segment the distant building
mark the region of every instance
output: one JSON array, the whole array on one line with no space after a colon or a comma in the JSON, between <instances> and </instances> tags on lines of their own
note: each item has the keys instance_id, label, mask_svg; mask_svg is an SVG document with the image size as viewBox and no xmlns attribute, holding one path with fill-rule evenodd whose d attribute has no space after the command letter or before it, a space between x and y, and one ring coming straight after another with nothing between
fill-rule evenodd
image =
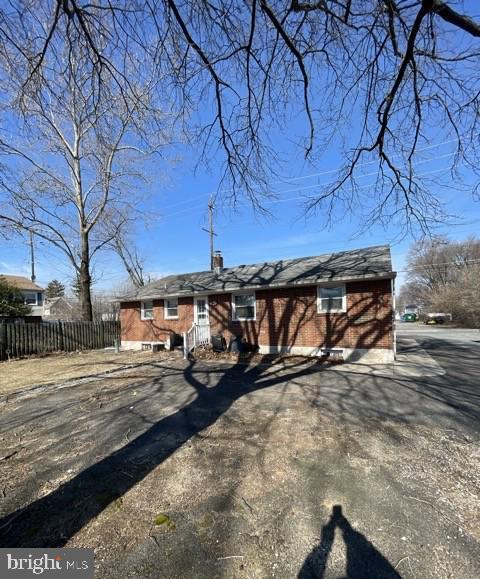
<instances>
[{"instance_id":1,"label":"distant building","mask_svg":"<svg viewBox=\"0 0 480 579\"><path fill-rule=\"evenodd\" d=\"M29 316L43 316L43 307L45 290L27 277L21 276L0 274L8 283L16 287L24 297L24 303L29 305L31 308L31 312Z\"/></svg>"},{"instance_id":2,"label":"distant building","mask_svg":"<svg viewBox=\"0 0 480 579\"><path fill-rule=\"evenodd\" d=\"M46 298L44 303L43 318L48 321L54 321L58 320L67 321L77 320L81 319L78 300L62 296L51 298Z\"/></svg>"}]
</instances>

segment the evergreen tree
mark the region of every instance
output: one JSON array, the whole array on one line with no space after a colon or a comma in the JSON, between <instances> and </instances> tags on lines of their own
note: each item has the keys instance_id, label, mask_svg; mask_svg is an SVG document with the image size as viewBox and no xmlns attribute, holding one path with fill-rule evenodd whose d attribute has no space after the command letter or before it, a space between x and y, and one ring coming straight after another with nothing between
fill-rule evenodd
<instances>
[{"instance_id":1,"label":"evergreen tree","mask_svg":"<svg viewBox=\"0 0 480 579\"><path fill-rule=\"evenodd\" d=\"M72 281L70 288L75 297L80 300L81 291L81 282L80 277L77 273ZM92 289L96 282L97 281L92 275L91 277L91 283Z\"/></svg>"},{"instance_id":2,"label":"evergreen tree","mask_svg":"<svg viewBox=\"0 0 480 579\"><path fill-rule=\"evenodd\" d=\"M61 282L55 279L48 283L46 290L46 297L50 299L58 297L61 297L65 295L65 286Z\"/></svg>"},{"instance_id":3,"label":"evergreen tree","mask_svg":"<svg viewBox=\"0 0 480 579\"><path fill-rule=\"evenodd\" d=\"M79 298L81 291L81 285L80 280L78 274L74 279L71 286L71 289L75 297Z\"/></svg>"},{"instance_id":4,"label":"evergreen tree","mask_svg":"<svg viewBox=\"0 0 480 579\"><path fill-rule=\"evenodd\" d=\"M13 317L22 317L31 313L31 307L24 303L24 297L18 288L7 281L4 277L0 276L0 316Z\"/></svg>"}]
</instances>

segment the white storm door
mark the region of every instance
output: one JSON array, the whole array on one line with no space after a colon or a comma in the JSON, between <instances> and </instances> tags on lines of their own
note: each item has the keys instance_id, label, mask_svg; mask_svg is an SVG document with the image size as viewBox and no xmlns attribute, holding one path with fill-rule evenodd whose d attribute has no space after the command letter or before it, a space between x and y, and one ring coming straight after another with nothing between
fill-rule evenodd
<instances>
[{"instance_id":1,"label":"white storm door","mask_svg":"<svg viewBox=\"0 0 480 579\"><path fill-rule=\"evenodd\" d=\"M208 297L194 297L194 320L196 324L201 325L209 325L208 301Z\"/></svg>"}]
</instances>

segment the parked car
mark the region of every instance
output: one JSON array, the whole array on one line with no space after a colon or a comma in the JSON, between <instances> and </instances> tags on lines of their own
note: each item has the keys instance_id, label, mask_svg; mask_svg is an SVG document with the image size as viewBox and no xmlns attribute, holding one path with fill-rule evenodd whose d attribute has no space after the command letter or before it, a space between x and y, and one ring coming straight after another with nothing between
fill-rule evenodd
<instances>
[{"instance_id":1,"label":"parked car","mask_svg":"<svg viewBox=\"0 0 480 579\"><path fill-rule=\"evenodd\" d=\"M424 324L430 325L443 324L444 324L446 320L446 316L441 314L439 315L428 315L426 319L424 320Z\"/></svg>"},{"instance_id":2,"label":"parked car","mask_svg":"<svg viewBox=\"0 0 480 579\"><path fill-rule=\"evenodd\" d=\"M416 322L418 318L417 314L410 313L406 313L401 317L401 321L404 322Z\"/></svg>"}]
</instances>

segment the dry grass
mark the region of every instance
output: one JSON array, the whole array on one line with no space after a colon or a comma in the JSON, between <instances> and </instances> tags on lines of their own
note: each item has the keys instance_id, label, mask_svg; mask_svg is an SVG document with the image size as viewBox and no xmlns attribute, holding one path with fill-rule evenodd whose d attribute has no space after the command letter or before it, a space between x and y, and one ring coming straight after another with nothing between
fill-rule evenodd
<instances>
[{"instance_id":1,"label":"dry grass","mask_svg":"<svg viewBox=\"0 0 480 579\"><path fill-rule=\"evenodd\" d=\"M148 351L128 351L117 353L110 351L99 350L95 351L88 351L49 355L44 357L37 357L0 363L0 395L8 394L32 386L60 382L71 379L98 374L116 369L122 366L150 361L158 358L160 354L154 354Z\"/></svg>"}]
</instances>

